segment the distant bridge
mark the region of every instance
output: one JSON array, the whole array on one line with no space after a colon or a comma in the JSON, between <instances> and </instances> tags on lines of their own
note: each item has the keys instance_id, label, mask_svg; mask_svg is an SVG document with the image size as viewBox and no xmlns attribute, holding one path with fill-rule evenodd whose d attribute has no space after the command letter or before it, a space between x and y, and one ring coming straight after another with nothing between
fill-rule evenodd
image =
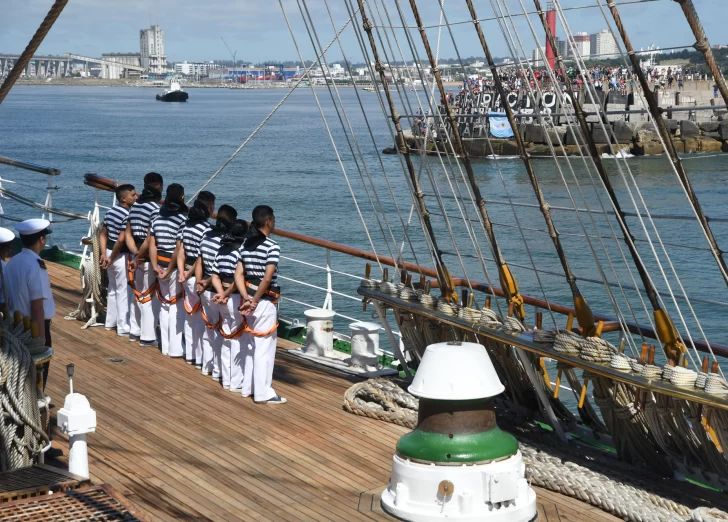
<instances>
[{"instance_id":1,"label":"distant bridge","mask_svg":"<svg viewBox=\"0 0 728 522\"><path fill-rule=\"evenodd\" d=\"M129 71L142 73L144 69L139 65L131 64L104 58L96 58L67 53L62 56L34 56L29 62L25 69L25 77L61 77L71 75L71 62L84 62L87 68L89 64L97 64L102 65L101 78L117 78L127 76ZM0 77L5 76L10 72L19 58L20 55L0 54Z\"/></svg>"}]
</instances>

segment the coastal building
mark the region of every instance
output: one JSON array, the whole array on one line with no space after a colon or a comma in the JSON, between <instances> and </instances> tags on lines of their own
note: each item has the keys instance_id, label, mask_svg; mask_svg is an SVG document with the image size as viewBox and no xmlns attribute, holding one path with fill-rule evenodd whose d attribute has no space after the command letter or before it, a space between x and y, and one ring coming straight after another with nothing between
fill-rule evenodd
<instances>
[{"instance_id":1,"label":"coastal building","mask_svg":"<svg viewBox=\"0 0 728 522\"><path fill-rule=\"evenodd\" d=\"M100 56L105 61L119 63L119 66L107 65L103 76L108 79L133 78L138 78L140 74L140 71L133 71L125 68L121 65L126 65L140 67L141 65L141 57L140 53L105 53Z\"/></svg>"},{"instance_id":2,"label":"coastal building","mask_svg":"<svg viewBox=\"0 0 728 522\"><path fill-rule=\"evenodd\" d=\"M592 53L591 44L591 38L589 34L585 32L579 32L574 35L574 46L576 50L580 57L585 59L589 57Z\"/></svg>"},{"instance_id":3,"label":"coastal building","mask_svg":"<svg viewBox=\"0 0 728 522\"><path fill-rule=\"evenodd\" d=\"M167 71L167 61L164 46L164 31L157 25L153 25L148 29L144 29L140 30L140 54L141 64L147 73L156 74L165 74Z\"/></svg>"},{"instance_id":4,"label":"coastal building","mask_svg":"<svg viewBox=\"0 0 728 522\"><path fill-rule=\"evenodd\" d=\"M610 30L604 29L598 33L592 34L591 37L591 54L594 59L608 59L617 57L619 53L619 49L616 41Z\"/></svg>"},{"instance_id":5,"label":"coastal building","mask_svg":"<svg viewBox=\"0 0 728 522\"><path fill-rule=\"evenodd\" d=\"M181 63L176 63L174 66L174 72L185 76L204 77L208 77L211 71L217 67L214 62L205 62L189 63L185 61Z\"/></svg>"}]
</instances>

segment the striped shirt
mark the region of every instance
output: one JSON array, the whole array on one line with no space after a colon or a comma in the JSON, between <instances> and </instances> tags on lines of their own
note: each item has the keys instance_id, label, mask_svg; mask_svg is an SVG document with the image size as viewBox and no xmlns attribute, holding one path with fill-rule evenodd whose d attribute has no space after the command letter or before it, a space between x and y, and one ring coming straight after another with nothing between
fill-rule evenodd
<instances>
[{"instance_id":1,"label":"striped shirt","mask_svg":"<svg viewBox=\"0 0 728 522\"><path fill-rule=\"evenodd\" d=\"M216 256L220 247L222 236L220 235L214 235L210 233L213 231L208 231L203 238L200 247L200 254L202 258L203 277L206 279L212 275Z\"/></svg>"},{"instance_id":2,"label":"striped shirt","mask_svg":"<svg viewBox=\"0 0 728 522\"><path fill-rule=\"evenodd\" d=\"M153 220L151 228L151 235L155 238L157 250L170 253L175 250L177 238L180 230L187 218L185 214L177 214L170 216L159 215Z\"/></svg>"},{"instance_id":3,"label":"striped shirt","mask_svg":"<svg viewBox=\"0 0 728 522\"><path fill-rule=\"evenodd\" d=\"M107 230L107 237L109 242L117 242L121 232L125 227L126 220L129 213L129 209L116 204L110 209L106 213L103 224Z\"/></svg>"},{"instance_id":4,"label":"striped shirt","mask_svg":"<svg viewBox=\"0 0 728 522\"><path fill-rule=\"evenodd\" d=\"M135 202L130 209L127 220L131 225L131 229L134 240L138 243L143 242L146 238L153 219L158 215L160 206L157 202Z\"/></svg>"},{"instance_id":5,"label":"striped shirt","mask_svg":"<svg viewBox=\"0 0 728 522\"><path fill-rule=\"evenodd\" d=\"M219 252L216 256L212 269L212 273L222 277L230 277L234 276L237 264L241 258L241 251L239 247L223 254Z\"/></svg>"},{"instance_id":6,"label":"striped shirt","mask_svg":"<svg viewBox=\"0 0 728 522\"><path fill-rule=\"evenodd\" d=\"M278 268L280 253L280 248L278 244L270 238L266 238L254 251L241 250L242 258L241 260L244 265L244 273L246 280L253 279L253 278L262 280L265 276L265 272L268 265L275 265L275 272L270 282L270 286L277 286Z\"/></svg>"},{"instance_id":7,"label":"striped shirt","mask_svg":"<svg viewBox=\"0 0 728 522\"><path fill-rule=\"evenodd\" d=\"M210 224L206 221L190 226L181 226L177 240L182 242L186 259L196 259L200 254L200 247L204 236L211 228Z\"/></svg>"}]
</instances>

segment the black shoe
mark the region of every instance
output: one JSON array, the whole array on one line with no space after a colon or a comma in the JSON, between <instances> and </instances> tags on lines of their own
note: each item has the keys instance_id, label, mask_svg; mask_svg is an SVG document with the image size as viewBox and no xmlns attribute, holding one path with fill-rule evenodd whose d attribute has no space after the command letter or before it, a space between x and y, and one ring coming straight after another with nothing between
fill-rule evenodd
<instances>
[{"instance_id":1,"label":"black shoe","mask_svg":"<svg viewBox=\"0 0 728 522\"><path fill-rule=\"evenodd\" d=\"M150 341L141 340L140 342L140 346L145 347L153 347L155 348L159 346L158 342L156 340Z\"/></svg>"}]
</instances>

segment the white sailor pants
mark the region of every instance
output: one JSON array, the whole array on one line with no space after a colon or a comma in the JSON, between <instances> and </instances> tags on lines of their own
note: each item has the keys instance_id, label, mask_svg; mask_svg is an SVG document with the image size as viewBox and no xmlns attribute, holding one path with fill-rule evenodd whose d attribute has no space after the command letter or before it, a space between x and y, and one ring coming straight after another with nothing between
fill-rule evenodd
<instances>
[{"instance_id":1,"label":"white sailor pants","mask_svg":"<svg viewBox=\"0 0 728 522\"><path fill-rule=\"evenodd\" d=\"M211 301L215 294L213 291L204 291L200 296L202 306L201 310L205 324L205 331L202 338L203 353L202 357L203 361L202 372L207 375L211 374L214 379L219 379L220 375L220 354L222 343L222 337L217 329L220 320L219 305Z\"/></svg>"},{"instance_id":2,"label":"white sailor pants","mask_svg":"<svg viewBox=\"0 0 728 522\"><path fill-rule=\"evenodd\" d=\"M107 311L105 323L106 328L116 328L118 334L128 334L130 330L129 317L129 298L131 291L128 285L127 258L126 254L122 253L111 263L107 269L108 282L107 299ZM106 249L106 256L110 257L112 252L110 249Z\"/></svg>"},{"instance_id":3,"label":"white sailor pants","mask_svg":"<svg viewBox=\"0 0 728 522\"><path fill-rule=\"evenodd\" d=\"M232 293L225 305L220 305L220 313L222 320L221 328L225 335L233 337L229 338L223 338L220 361L221 361L221 371L223 387L229 386L230 391L240 391L243 379L242 366L240 355L241 336L235 334L239 334L242 326L242 317L238 309L241 303L241 296L237 293Z\"/></svg>"},{"instance_id":4,"label":"white sailor pants","mask_svg":"<svg viewBox=\"0 0 728 522\"><path fill-rule=\"evenodd\" d=\"M249 328L255 332L264 333L273 330L270 334L263 336L256 336L251 333L246 332L243 337L242 344L243 356L243 382L241 393L244 397L252 393L256 402L264 402L278 395L272 387L272 377L276 351L277 329L273 329L277 322L277 308L271 301L261 300L251 315L245 316Z\"/></svg>"},{"instance_id":5,"label":"white sailor pants","mask_svg":"<svg viewBox=\"0 0 728 522\"><path fill-rule=\"evenodd\" d=\"M183 303L181 295L182 291L181 285L178 281L178 271L175 269L171 271L166 279L159 279L160 307L160 313L159 317L161 337L161 350L163 355L167 355L171 357L180 357L184 356L183 337L185 313L183 307Z\"/></svg>"},{"instance_id":6,"label":"white sailor pants","mask_svg":"<svg viewBox=\"0 0 728 522\"><path fill-rule=\"evenodd\" d=\"M199 307L200 303L200 297L196 291L196 279L194 276L189 278L183 283L185 316L184 327L185 355L186 361L199 366L203 364L203 338L205 331L205 324ZM193 314L189 312L195 310Z\"/></svg>"},{"instance_id":7,"label":"white sailor pants","mask_svg":"<svg viewBox=\"0 0 728 522\"><path fill-rule=\"evenodd\" d=\"M156 330L159 314L159 302L153 291L145 303L141 303L135 296L132 316L130 322L132 327L131 334L140 336L140 341L157 342ZM134 282L136 290L143 294L147 293L149 288L156 282L157 277L151 263L147 261L138 265L134 275Z\"/></svg>"}]
</instances>

